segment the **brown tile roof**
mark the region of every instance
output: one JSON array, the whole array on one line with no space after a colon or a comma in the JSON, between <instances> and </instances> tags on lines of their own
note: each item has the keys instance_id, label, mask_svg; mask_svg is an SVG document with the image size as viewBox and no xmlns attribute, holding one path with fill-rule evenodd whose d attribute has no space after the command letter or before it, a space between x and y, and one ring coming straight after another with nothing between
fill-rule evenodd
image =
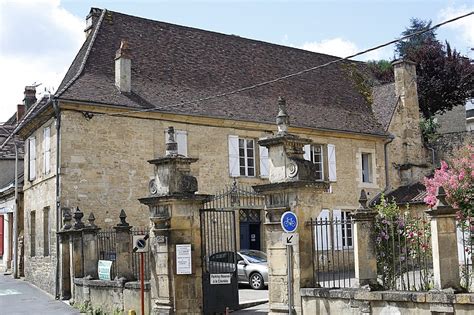
<instances>
[{"instance_id":1,"label":"brown tile roof","mask_svg":"<svg viewBox=\"0 0 474 315\"><path fill-rule=\"evenodd\" d=\"M423 183L417 182L412 184L403 186L399 186L399 187L385 194L385 198L388 202L394 200L398 205L415 204L423 204L424 202L423 200L427 195L426 189ZM380 200L381 195L376 196L371 202L372 205L377 204Z\"/></svg>"},{"instance_id":2,"label":"brown tile roof","mask_svg":"<svg viewBox=\"0 0 474 315\"><path fill-rule=\"evenodd\" d=\"M385 131L375 118L367 101L361 94L357 86L351 78L351 69L363 67L363 63L349 62L335 64L295 77L236 94L196 103L180 105L184 102L230 91L279 77L332 61L335 57L249 39L155 21L110 11L106 11L80 50L60 86L56 95L63 100L83 101L135 109L157 108L159 112L164 112L250 121L275 123L277 97L282 96L287 99L292 125L304 127L380 135L386 135ZM132 92L121 94L114 85L114 57L122 39L126 39L130 44L132 59Z\"/></svg>"},{"instance_id":3,"label":"brown tile roof","mask_svg":"<svg viewBox=\"0 0 474 315\"><path fill-rule=\"evenodd\" d=\"M15 159L15 151L14 140L10 139L0 150L0 160L8 160ZM16 126L3 124L0 129L0 144L3 144L11 133L14 131L15 127ZM20 140L16 140L18 152L18 158L23 160L24 152L24 142Z\"/></svg>"},{"instance_id":4,"label":"brown tile roof","mask_svg":"<svg viewBox=\"0 0 474 315\"><path fill-rule=\"evenodd\" d=\"M376 118L385 130L386 131L388 130L392 117L398 103L398 99L395 93L395 83L391 83L383 85L374 87L372 95L373 99L372 109Z\"/></svg>"}]
</instances>

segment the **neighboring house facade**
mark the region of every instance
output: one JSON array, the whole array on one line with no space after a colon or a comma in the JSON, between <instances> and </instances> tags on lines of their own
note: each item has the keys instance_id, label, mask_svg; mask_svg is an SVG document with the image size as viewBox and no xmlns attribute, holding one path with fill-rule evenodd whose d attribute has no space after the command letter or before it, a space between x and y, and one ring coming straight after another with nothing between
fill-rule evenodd
<instances>
[{"instance_id":1,"label":"neighboring house facade","mask_svg":"<svg viewBox=\"0 0 474 315\"><path fill-rule=\"evenodd\" d=\"M466 125L467 131L471 131L470 132L474 131L474 109L470 109L466 111Z\"/></svg>"},{"instance_id":2,"label":"neighboring house facade","mask_svg":"<svg viewBox=\"0 0 474 315\"><path fill-rule=\"evenodd\" d=\"M149 226L149 211L137 199L148 195L148 184L153 175L153 167L147 161L165 154L165 130L172 125L177 131L178 149L181 154L199 159L191 167L191 173L198 179L199 193L215 194L235 180L242 185L251 186L268 182L268 153L256 143L258 139L274 132L278 96L286 98L291 123L290 132L312 140L314 145L305 147L305 158L318 164L318 178L331 184L329 190L321 196L322 207L314 210L314 217L346 218L349 212L357 208L360 190L365 189L371 198L386 189L386 165L405 165L412 175L401 174L404 180L418 172L411 166L421 164L417 159L425 155L419 144L418 116L414 114L416 86L409 84L414 74L414 65L402 62L395 66L397 81L391 88L399 105L392 105L393 118L384 126L372 111L373 104L353 78L359 73L364 73L364 64L356 62L337 63L285 80L279 80L217 97L208 97L250 86L333 61L335 57L272 44L134 17L111 11L92 9L88 17L87 37L54 97L42 99L29 109L17 132L26 142L24 198L25 218L25 278L52 294L57 286L57 232L60 227L61 208L77 206L87 214L94 212L97 226L104 228L117 224L119 211L125 208L128 223L135 226ZM352 247L351 234L346 233L345 245ZM398 169L389 168L389 175L400 173ZM411 132L406 131L406 122L414 126ZM395 137L391 144L389 134L393 130Z\"/></svg>"},{"instance_id":3,"label":"neighboring house facade","mask_svg":"<svg viewBox=\"0 0 474 315\"><path fill-rule=\"evenodd\" d=\"M14 232L14 212L16 207L18 212L18 235L22 235L23 231L23 196L22 192L23 180L23 160L24 150L22 141L12 139L0 149L0 270L3 272L11 272L13 268ZM18 111L8 121L0 125L0 142L2 145L8 137L13 132L18 120L24 112L24 105L18 105ZM15 195L15 184L18 183L18 188ZM16 162L18 168L15 174L15 167ZM17 180L14 179L17 174ZM19 260L17 264L21 265ZM14 142L16 141L16 149Z\"/></svg>"}]
</instances>

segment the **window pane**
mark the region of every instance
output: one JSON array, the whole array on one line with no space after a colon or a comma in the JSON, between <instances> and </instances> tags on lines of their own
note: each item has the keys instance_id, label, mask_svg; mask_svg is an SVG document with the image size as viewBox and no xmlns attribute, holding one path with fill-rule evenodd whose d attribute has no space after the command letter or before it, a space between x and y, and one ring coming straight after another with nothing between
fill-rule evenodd
<instances>
[{"instance_id":1,"label":"window pane","mask_svg":"<svg viewBox=\"0 0 474 315\"><path fill-rule=\"evenodd\" d=\"M240 174L241 176L245 176L246 175L245 171L245 167L240 167Z\"/></svg>"},{"instance_id":2,"label":"window pane","mask_svg":"<svg viewBox=\"0 0 474 315\"><path fill-rule=\"evenodd\" d=\"M239 148L244 148L244 139L239 139Z\"/></svg>"},{"instance_id":3,"label":"window pane","mask_svg":"<svg viewBox=\"0 0 474 315\"><path fill-rule=\"evenodd\" d=\"M255 141L251 140L247 140L247 146L248 148L252 148L253 150L253 142Z\"/></svg>"},{"instance_id":4,"label":"window pane","mask_svg":"<svg viewBox=\"0 0 474 315\"><path fill-rule=\"evenodd\" d=\"M254 167L254 159L248 159L248 166L250 167Z\"/></svg>"},{"instance_id":5,"label":"window pane","mask_svg":"<svg viewBox=\"0 0 474 315\"><path fill-rule=\"evenodd\" d=\"M255 175L254 170L253 168L249 168L248 171L248 176L254 176Z\"/></svg>"}]
</instances>

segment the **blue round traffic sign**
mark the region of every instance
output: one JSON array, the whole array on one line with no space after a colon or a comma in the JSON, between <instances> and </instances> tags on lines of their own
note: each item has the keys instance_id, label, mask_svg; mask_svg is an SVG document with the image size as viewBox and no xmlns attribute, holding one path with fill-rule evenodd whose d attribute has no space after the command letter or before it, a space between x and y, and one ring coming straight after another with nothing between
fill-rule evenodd
<instances>
[{"instance_id":1,"label":"blue round traffic sign","mask_svg":"<svg viewBox=\"0 0 474 315\"><path fill-rule=\"evenodd\" d=\"M281 225L284 231L288 233L292 233L296 231L298 225L298 221L297 217L295 213L290 211L284 212L281 218Z\"/></svg>"}]
</instances>

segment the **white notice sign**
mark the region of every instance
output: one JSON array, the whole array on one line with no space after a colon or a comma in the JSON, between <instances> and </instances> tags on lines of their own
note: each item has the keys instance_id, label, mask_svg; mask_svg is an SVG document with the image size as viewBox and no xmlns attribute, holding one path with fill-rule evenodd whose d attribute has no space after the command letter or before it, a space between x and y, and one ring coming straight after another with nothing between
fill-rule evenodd
<instances>
[{"instance_id":1,"label":"white notice sign","mask_svg":"<svg viewBox=\"0 0 474 315\"><path fill-rule=\"evenodd\" d=\"M191 248L191 244L177 244L176 247L176 266L177 270L176 271L178 275L191 274L192 274L192 269Z\"/></svg>"},{"instance_id":2,"label":"white notice sign","mask_svg":"<svg viewBox=\"0 0 474 315\"><path fill-rule=\"evenodd\" d=\"M231 274L210 274L210 284L213 285L226 284L230 284L231 282Z\"/></svg>"},{"instance_id":3,"label":"white notice sign","mask_svg":"<svg viewBox=\"0 0 474 315\"><path fill-rule=\"evenodd\" d=\"M109 260L99 260L98 263L98 275L100 280L111 280L110 271L111 271L111 267L113 262Z\"/></svg>"}]
</instances>

